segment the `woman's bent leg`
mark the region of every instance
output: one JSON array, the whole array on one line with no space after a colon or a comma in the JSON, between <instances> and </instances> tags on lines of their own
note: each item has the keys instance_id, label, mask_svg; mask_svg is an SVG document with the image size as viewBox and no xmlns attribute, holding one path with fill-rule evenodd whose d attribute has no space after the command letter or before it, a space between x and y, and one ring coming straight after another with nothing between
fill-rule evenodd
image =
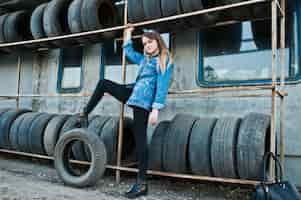
<instances>
[{"instance_id":1,"label":"woman's bent leg","mask_svg":"<svg viewBox=\"0 0 301 200\"><path fill-rule=\"evenodd\" d=\"M139 170L137 178L138 182L142 183L146 181L146 173L148 161L147 136L147 128L149 113L149 111L145 110L145 109L133 106L134 118L134 123L133 125L135 138L136 144L136 148L138 159L138 166Z\"/></svg>"},{"instance_id":2,"label":"woman's bent leg","mask_svg":"<svg viewBox=\"0 0 301 200\"><path fill-rule=\"evenodd\" d=\"M132 92L132 89L126 87L126 85L119 84L115 82L105 79L100 79L91 97L88 102L87 106L84 108L84 112L85 114L89 114L95 107L101 99L106 91L106 93L108 93L114 97L118 100L124 103L127 101L130 96Z\"/></svg>"}]
</instances>

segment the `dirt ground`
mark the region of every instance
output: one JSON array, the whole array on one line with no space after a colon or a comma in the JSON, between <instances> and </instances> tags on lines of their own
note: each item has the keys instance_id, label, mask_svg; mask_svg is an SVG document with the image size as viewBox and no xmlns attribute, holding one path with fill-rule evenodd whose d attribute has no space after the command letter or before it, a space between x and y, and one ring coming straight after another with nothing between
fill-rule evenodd
<instances>
[{"instance_id":1,"label":"dirt ground","mask_svg":"<svg viewBox=\"0 0 301 200\"><path fill-rule=\"evenodd\" d=\"M95 186L81 189L69 187L64 185L57 175L52 162L25 158L8 156L1 153L0 156L0 200L25 200L29 199L36 200L59 200L63 199L86 200L118 200L127 199L122 196L135 180L135 175L122 173L121 184L116 184L113 171L107 171L104 177ZM212 183L196 181L182 180L173 178L157 177L149 177L149 196L139 198L144 200L220 200L225 199L238 200L245 200L249 199L251 188L229 185L225 185L218 183Z\"/></svg>"}]
</instances>

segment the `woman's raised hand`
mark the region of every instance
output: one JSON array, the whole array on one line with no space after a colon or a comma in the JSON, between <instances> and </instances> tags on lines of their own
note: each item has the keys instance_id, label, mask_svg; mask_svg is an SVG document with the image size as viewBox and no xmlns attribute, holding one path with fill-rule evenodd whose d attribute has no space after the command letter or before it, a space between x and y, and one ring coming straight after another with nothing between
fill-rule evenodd
<instances>
[{"instance_id":1,"label":"woman's raised hand","mask_svg":"<svg viewBox=\"0 0 301 200\"><path fill-rule=\"evenodd\" d=\"M132 33L133 32L135 28L134 27L131 23L128 23L126 26L126 31Z\"/></svg>"}]
</instances>

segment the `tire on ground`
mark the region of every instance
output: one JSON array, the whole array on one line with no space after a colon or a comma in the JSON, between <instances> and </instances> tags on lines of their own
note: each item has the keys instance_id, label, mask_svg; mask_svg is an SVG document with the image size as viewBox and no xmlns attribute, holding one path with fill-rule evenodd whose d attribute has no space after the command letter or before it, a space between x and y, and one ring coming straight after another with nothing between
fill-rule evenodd
<instances>
[{"instance_id":1,"label":"tire on ground","mask_svg":"<svg viewBox=\"0 0 301 200\"><path fill-rule=\"evenodd\" d=\"M104 143L93 133L88 133L87 129L73 129L73 130L66 132L59 140L55 148L55 154L54 159L55 167L57 171L59 176L66 184L77 187L83 187L92 185L96 183L102 176L104 174L106 162L106 157L107 155ZM79 140L83 142L90 147L91 154L92 160L91 165L87 172L83 175L77 176L71 168L69 161L70 157L70 153L72 146L72 144Z\"/></svg>"},{"instance_id":2,"label":"tire on ground","mask_svg":"<svg viewBox=\"0 0 301 200\"><path fill-rule=\"evenodd\" d=\"M109 116L97 116L96 118L91 121L91 123L89 123L88 131L95 134L100 138L100 137L102 130L102 129L105 124L110 118ZM89 149L87 145L84 145L84 149L87 160L90 161L91 159L91 155L89 151Z\"/></svg>"},{"instance_id":3,"label":"tire on ground","mask_svg":"<svg viewBox=\"0 0 301 200\"><path fill-rule=\"evenodd\" d=\"M24 119L20 125L18 132L18 149L23 152L30 152L30 148L29 144L30 136L29 130L33 121L40 115L43 113L25 113L24 115Z\"/></svg>"},{"instance_id":4,"label":"tire on ground","mask_svg":"<svg viewBox=\"0 0 301 200\"><path fill-rule=\"evenodd\" d=\"M0 136L0 146L4 148L10 149L11 147L9 139L9 134L11 126L16 118L20 115L26 112L30 112L30 110L25 109L21 109L19 110L10 110L6 112L1 116L0 123L0 131L1 129Z\"/></svg>"},{"instance_id":5,"label":"tire on ground","mask_svg":"<svg viewBox=\"0 0 301 200\"><path fill-rule=\"evenodd\" d=\"M54 117L53 117L49 122L45 130L44 136L43 141L44 139L44 147L47 154L48 155L53 157L55 146L58 140L60 131L69 116L67 115L59 115Z\"/></svg>"},{"instance_id":6,"label":"tire on ground","mask_svg":"<svg viewBox=\"0 0 301 200\"><path fill-rule=\"evenodd\" d=\"M212 132L217 120L216 118L199 118L194 124L192 128L192 129L189 142L189 163L192 173L203 176L212 176L212 170L210 153L211 145Z\"/></svg>"},{"instance_id":7,"label":"tire on ground","mask_svg":"<svg viewBox=\"0 0 301 200\"><path fill-rule=\"evenodd\" d=\"M119 126L119 117L113 116L114 117L110 117L110 119L106 121L102 129L101 133L100 138L104 143L106 147L108 164L112 164L116 163L117 157L117 145ZM123 127L123 140L122 159L124 160L128 160L135 152L135 140L133 131L132 126L133 128L133 120L130 118L126 117L124 118Z\"/></svg>"},{"instance_id":8,"label":"tire on ground","mask_svg":"<svg viewBox=\"0 0 301 200\"><path fill-rule=\"evenodd\" d=\"M236 162L236 152L237 136L241 119L234 117L224 117L218 119L212 133L211 150L211 157L213 173L214 176L219 177L238 178Z\"/></svg>"},{"instance_id":9,"label":"tire on ground","mask_svg":"<svg viewBox=\"0 0 301 200\"><path fill-rule=\"evenodd\" d=\"M48 123L54 116L54 115L46 113L44 113L36 118L32 123L30 128L29 129L29 142L30 152L33 153L44 155L46 155L46 153L44 147L44 142L43 144L44 138L44 134L45 128L46 128Z\"/></svg>"},{"instance_id":10,"label":"tire on ground","mask_svg":"<svg viewBox=\"0 0 301 200\"><path fill-rule=\"evenodd\" d=\"M198 118L194 116L186 114L177 114L172 120L168 128L164 139L163 154L163 169L167 171L177 172L182 173L188 171L188 147L189 139L192 127L195 122Z\"/></svg>"},{"instance_id":11,"label":"tire on ground","mask_svg":"<svg viewBox=\"0 0 301 200\"><path fill-rule=\"evenodd\" d=\"M237 165L239 177L245 179L259 179L261 174L260 173L261 168L264 154L270 149L269 141L270 131L270 116L265 114L259 113L248 113L243 119L239 131L237 145L237 153L236 151L237 159Z\"/></svg>"},{"instance_id":12,"label":"tire on ground","mask_svg":"<svg viewBox=\"0 0 301 200\"><path fill-rule=\"evenodd\" d=\"M164 145L163 140L165 136L167 129L170 123L170 121L161 121L156 127L152 136L151 142L150 143L148 153L148 165L149 169L157 170L161 170L164 168L162 167L163 145Z\"/></svg>"},{"instance_id":13,"label":"tire on ground","mask_svg":"<svg viewBox=\"0 0 301 200\"><path fill-rule=\"evenodd\" d=\"M19 115L13 123L10 129L9 135L9 139L11 146L12 149L15 150L20 151L19 148L18 141L18 137L19 129L21 124L24 119L24 113L23 115Z\"/></svg>"},{"instance_id":14,"label":"tire on ground","mask_svg":"<svg viewBox=\"0 0 301 200\"><path fill-rule=\"evenodd\" d=\"M75 159L78 160L83 161L87 161L88 159L86 154L85 149L84 143L83 143L79 141L77 142L75 142L72 147L72 152L74 156ZM94 121L95 117L96 118L98 117L95 115L91 117L89 117L89 124ZM89 149L87 146L87 150Z\"/></svg>"}]
</instances>

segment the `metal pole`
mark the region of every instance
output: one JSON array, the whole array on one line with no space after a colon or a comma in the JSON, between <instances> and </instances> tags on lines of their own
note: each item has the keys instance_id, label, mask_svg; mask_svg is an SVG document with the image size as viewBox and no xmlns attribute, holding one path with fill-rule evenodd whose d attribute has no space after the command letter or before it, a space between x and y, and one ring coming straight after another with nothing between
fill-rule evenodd
<instances>
[{"instance_id":1,"label":"metal pole","mask_svg":"<svg viewBox=\"0 0 301 200\"><path fill-rule=\"evenodd\" d=\"M281 0L280 6L283 12L281 16L281 39L280 43L281 47L281 53L280 60L281 64L280 89L281 92L285 92L285 20L286 16L285 7L285 0ZM281 96L280 99L280 157L281 163L284 169L285 151L285 104L285 96Z\"/></svg>"},{"instance_id":2,"label":"metal pole","mask_svg":"<svg viewBox=\"0 0 301 200\"><path fill-rule=\"evenodd\" d=\"M277 7L276 0L272 0L271 2L272 16L272 42L272 70L271 68L272 74L272 92L271 113L271 124L270 145L270 151L274 153L275 153L275 142L276 134L275 136L276 122L276 61L277 41ZM269 173L270 177L269 175L270 180L274 180L275 173L274 168L274 161L273 163L271 159L271 163Z\"/></svg>"},{"instance_id":3,"label":"metal pole","mask_svg":"<svg viewBox=\"0 0 301 200\"><path fill-rule=\"evenodd\" d=\"M122 149L123 143L122 145L123 137L123 128L124 110L124 104L121 104L120 111L119 131L118 137L117 162L117 167L120 167L121 165ZM126 80L126 61L125 52L123 49L122 56L122 80L124 84ZM128 24L127 23L127 8L128 4L127 0L125 0L124 13L124 25ZM118 168L116 171L116 182L119 183L120 181L120 171ZM126 35L126 31L124 29L123 36L125 40Z\"/></svg>"},{"instance_id":4,"label":"metal pole","mask_svg":"<svg viewBox=\"0 0 301 200\"><path fill-rule=\"evenodd\" d=\"M20 87L21 71L21 57L19 54L18 58L17 69L17 90L16 105L17 109L19 109L20 103L20 95L19 97L20 93Z\"/></svg>"}]
</instances>

